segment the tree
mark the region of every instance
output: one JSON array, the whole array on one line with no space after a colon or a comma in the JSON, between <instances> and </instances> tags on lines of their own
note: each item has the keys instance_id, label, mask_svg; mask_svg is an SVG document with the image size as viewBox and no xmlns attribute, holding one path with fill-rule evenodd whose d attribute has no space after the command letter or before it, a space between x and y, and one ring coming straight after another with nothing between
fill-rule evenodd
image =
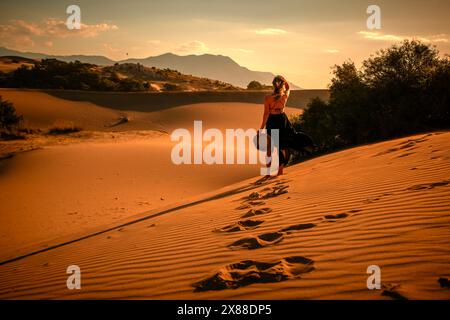
<instances>
[{"instance_id":1,"label":"tree","mask_svg":"<svg viewBox=\"0 0 450 320\"><path fill-rule=\"evenodd\" d=\"M117 88L120 91L126 91L130 92L135 91L144 91L145 89L142 82L140 81L128 78L126 78L119 81Z\"/></svg>"},{"instance_id":2,"label":"tree","mask_svg":"<svg viewBox=\"0 0 450 320\"><path fill-rule=\"evenodd\" d=\"M314 100L309 103L304 113L294 124L299 125L313 136L317 144L326 150L343 146L350 146L425 131L450 127L450 61L448 56L441 57L435 47L416 41L406 41L379 52L364 61L359 71L353 62L349 61L334 67L330 88L330 98L328 102Z\"/></svg>"},{"instance_id":3,"label":"tree","mask_svg":"<svg viewBox=\"0 0 450 320\"><path fill-rule=\"evenodd\" d=\"M0 97L0 129L7 131L11 131L11 129L19 125L23 118L20 116L16 114L16 111L12 103L8 101L2 99L1 95Z\"/></svg>"},{"instance_id":4,"label":"tree","mask_svg":"<svg viewBox=\"0 0 450 320\"><path fill-rule=\"evenodd\" d=\"M263 85L259 82L254 80L255 81L251 81L247 86L247 90L261 90L265 89L265 86Z\"/></svg>"},{"instance_id":5,"label":"tree","mask_svg":"<svg viewBox=\"0 0 450 320\"><path fill-rule=\"evenodd\" d=\"M307 108L302 115L291 119L294 127L298 132L300 130L306 132L313 137L318 147L324 150L335 144L335 138L337 133L334 116L331 111L329 104L319 98L314 98L309 104Z\"/></svg>"}]
</instances>

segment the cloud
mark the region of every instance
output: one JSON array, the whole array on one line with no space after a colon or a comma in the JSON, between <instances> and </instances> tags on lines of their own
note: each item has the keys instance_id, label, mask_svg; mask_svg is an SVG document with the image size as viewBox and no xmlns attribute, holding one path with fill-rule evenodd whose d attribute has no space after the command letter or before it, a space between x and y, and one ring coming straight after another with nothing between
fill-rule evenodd
<instances>
[{"instance_id":1,"label":"cloud","mask_svg":"<svg viewBox=\"0 0 450 320\"><path fill-rule=\"evenodd\" d=\"M340 50L336 49L327 49L323 51L326 53L335 54L340 52Z\"/></svg>"},{"instance_id":2,"label":"cloud","mask_svg":"<svg viewBox=\"0 0 450 320\"><path fill-rule=\"evenodd\" d=\"M66 25L65 21L53 18L49 18L38 23L34 22L28 22L24 20L10 20L8 24L0 24L0 39L3 44L9 46L26 48L34 46L37 41L42 43L48 46L50 39L59 38L76 37L89 38L93 38L104 32L119 30L117 26L113 24L104 23L94 24L81 24L81 30L69 30Z\"/></svg>"},{"instance_id":3,"label":"cloud","mask_svg":"<svg viewBox=\"0 0 450 320\"><path fill-rule=\"evenodd\" d=\"M0 41L2 45L12 47L23 50L34 46L35 43L27 31L25 30L16 29L14 26L8 25L0 25Z\"/></svg>"},{"instance_id":4,"label":"cloud","mask_svg":"<svg viewBox=\"0 0 450 320\"><path fill-rule=\"evenodd\" d=\"M199 41L197 40L193 40L195 41L188 42L183 44L176 49L176 51L184 53L203 53L208 51L209 49L204 42Z\"/></svg>"},{"instance_id":5,"label":"cloud","mask_svg":"<svg viewBox=\"0 0 450 320\"><path fill-rule=\"evenodd\" d=\"M403 37L402 37L394 35L388 35L390 34L384 35L378 32L359 31L358 34L362 35L365 39L375 40L382 41L401 41L405 38Z\"/></svg>"},{"instance_id":6,"label":"cloud","mask_svg":"<svg viewBox=\"0 0 450 320\"><path fill-rule=\"evenodd\" d=\"M93 38L104 32L118 30L117 26L113 24L104 23L94 24L87 24L81 23L81 29L77 30L69 30L66 25L66 21L49 18L37 26L29 27L32 29L38 29L35 35L43 35L55 37L59 37L64 38L72 36L77 36L85 38Z\"/></svg>"},{"instance_id":7,"label":"cloud","mask_svg":"<svg viewBox=\"0 0 450 320\"><path fill-rule=\"evenodd\" d=\"M415 39L419 40L423 42L432 43L448 43L449 41L446 34L437 34L439 35L434 35L424 38L426 37L416 37Z\"/></svg>"},{"instance_id":8,"label":"cloud","mask_svg":"<svg viewBox=\"0 0 450 320\"><path fill-rule=\"evenodd\" d=\"M366 39L380 41L386 41L397 42L409 39L410 40L414 39L421 41L425 43L445 43L449 42L446 34L431 35L427 37L413 36L404 36L388 34L383 34L379 32L358 31L358 33Z\"/></svg>"},{"instance_id":9,"label":"cloud","mask_svg":"<svg viewBox=\"0 0 450 320\"><path fill-rule=\"evenodd\" d=\"M282 29L272 28L263 28L265 29L261 29L253 30L254 33L261 35L270 35L268 36L277 35L281 35L286 34L289 32L287 31Z\"/></svg>"}]
</instances>

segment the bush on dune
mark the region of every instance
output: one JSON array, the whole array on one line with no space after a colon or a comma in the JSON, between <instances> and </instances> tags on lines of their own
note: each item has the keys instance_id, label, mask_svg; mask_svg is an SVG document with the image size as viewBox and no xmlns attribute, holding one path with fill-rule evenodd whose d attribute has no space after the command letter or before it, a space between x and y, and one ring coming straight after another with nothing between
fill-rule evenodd
<instances>
[{"instance_id":1,"label":"bush on dune","mask_svg":"<svg viewBox=\"0 0 450 320\"><path fill-rule=\"evenodd\" d=\"M16 110L13 104L10 102L2 99L1 95L0 98L0 131L4 131L9 132L15 128L17 128L22 120L22 116L18 115L17 116Z\"/></svg>"},{"instance_id":2,"label":"bush on dune","mask_svg":"<svg viewBox=\"0 0 450 320\"><path fill-rule=\"evenodd\" d=\"M330 85L330 98L328 102L317 99L311 101L302 116L293 119L294 125L311 134L320 148L324 151L349 146L421 132L450 127L450 61L448 57L440 57L438 51L433 47L420 42L407 40L402 43L380 51L375 55L364 61L359 71L351 60L334 68L334 76Z\"/></svg>"},{"instance_id":3,"label":"bush on dune","mask_svg":"<svg viewBox=\"0 0 450 320\"><path fill-rule=\"evenodd\" d=\"M165 83L162 88L163 91L180 91L181 89L181 87L175 84L167 83Z\"/></svg>"},{"instance_id":4,"label":"bush on dune","mask_svg":"<svg viewBox=\"0 0 450 320\"><path fill-rule=\"evenodd\" d=\"M53 135L61 135L79 132L83 129L74 125L73 122L69 121L58 120L55 123L48 131L48 134Z\"/></svg>"},{"instance_id":5,"label":"bush on dune","mask_svg":"<svg viewBox=\"0 0 450 320\"><path fill-rule=\"evenodd\" d=\"M24 136L20 133L21 129L20 126L22 122L23 118L22 116L17 114L14 105L10 102L2 99L0 95L0 139L5 140L9 140L24 139Z\"/></svg>"}]
</instances>

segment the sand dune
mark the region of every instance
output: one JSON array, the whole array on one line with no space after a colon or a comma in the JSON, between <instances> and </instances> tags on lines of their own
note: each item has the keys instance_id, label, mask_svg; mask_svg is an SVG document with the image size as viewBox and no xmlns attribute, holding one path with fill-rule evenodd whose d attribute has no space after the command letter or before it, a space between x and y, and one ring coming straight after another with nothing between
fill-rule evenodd
<instances>
[{"instance_id":1,"label":"sand dune","mask_svg":"<svg viewBox=\"0 0 450 320\"><path fill-rule=\"evenodd\" d=\"M202 196L195 196L172 208L154 210L125 219L113 226L97 228L94 233L69 236L61 242L48 241L49 250L0 265L0 299L32 298L112 298L229 299L390 299L395 298L422 299L450 299L450 291L440 286L438 279L450 277L450 133L436 133L409 137L351 149L317 158L289 168L283 177L259 183L256 178L234 184ZM68 290L66 286L66 267L73 264L79 265L82 273L82 290ZM383 290L367 290L367 268L378 264L382 272Z\"/></svg>"},{"instance_id":2,"label":"sand dune","mask_svg":"<svg viewBox=\"0 0 450 320\"><path fill-rule=\"evenodd\" d=\"M59 90L47 90L44 92L59 98L72 101L86 101L101 106L122 111L160 111L179 106L203 103L215 103L230 102L260 104L268 93L267 91L250 91L246 90L238 91L219 91L197 92L167 92L157 93L153 92L139 93L105 92L73 91ZM318 89L316 90L292 90L287 105L288 107L304 109L312 98L319 97L325 100L329 99L329 90Z\"/></svg>"},{"instance_id":3,"label":"sand dune","mask_svg":"<svg viewBox=\"0 0 450 320\"><path fill-rule=\"evenodd\" d=\"M155 112L121 112L96 105L89 102L75 102L58 98L40 91L18 90L0 90L4 98L13 102L18 112L24 116L25 126L46 131L58 122L69 123L85 129L81 132L65 136L54 136L42 134L30 135L27 140L0 142L0 157L9 158L0 162L0 200L4 214L0 215L0 242L2 249L0 257L4 259L20 252L29 252L28 247L73 234L83 232L148 210L162 207L258 175L259 167L255 165L225 166L175 166L170 159L171 150L174 144L170 140L169 133L176 128L192 129L194 120L202 120L204 128L254 128L259 126L263 105L243 103L207 103L175 107ZM108 125L122 116L126 116L129 121L112 127ZM298 109L288 108L288 113L299 113Z\"/></svg>"},{"instance_id":4,"label":"sand dune","mask_svg":"<svg viewBox=\"0 0 450 320\"><path fill-rule=\"evenodd\" d=\"M0 241L2 248L1 256L17 253L19 249L35 243L49 240L76 232L84 231L127 217L199 194L207 192L258 174L258 166L228 166L220 168L205 165L185 167L173 165L170 158L171 148L166 136L155 138L117 142L94 142L52 147L21 154L1 164L0 189L0 200L3 212L0 218Z\"/></svg>"},{"instance_id":5,"label":"sand dune","mask_svg":"<svg viewBox=\"0 0 450 320\"><path fill-rule=\"evenodd\" d=\"M6 100L12 101L18 113L24 116L24 127L45 130L54 126L60 122L69 123L86 131L109 131L154 130L170 131L176 128L192 125L194 120L202 120L206 126L214 128L254 128L259 127L263 110L262 103L230 102L208 102L190 104L183 94L195 95L191 93L175 93L177 106L160 109L151 108L152 104L159 102L158 94L120 93L70 92L6 89L0 89L0 94ZM299 114L301 110L294 108L287 108L287 114ZM121 117L126 117L129 121L119 125L113 126Z\"/></svg>"}]
</instances>

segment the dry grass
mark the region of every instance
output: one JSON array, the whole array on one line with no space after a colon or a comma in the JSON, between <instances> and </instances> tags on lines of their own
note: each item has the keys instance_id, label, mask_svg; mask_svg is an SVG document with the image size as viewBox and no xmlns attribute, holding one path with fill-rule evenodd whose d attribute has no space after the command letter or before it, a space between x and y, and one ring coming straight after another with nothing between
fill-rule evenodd
<instances>
[{"instance_id":1,"label":"dry grass","mask_svg":"<svg viewBox=\"0 0 450 320\"><path fill-rule=\"evenodd\" d=\"M55 123L52 127L48 129L48 134L55 135L61 135L79 132L82 131L82 128L74 125L74 123L70 121L64 121L60 120L55 122Z\"/></svg>"}]
</instances>

